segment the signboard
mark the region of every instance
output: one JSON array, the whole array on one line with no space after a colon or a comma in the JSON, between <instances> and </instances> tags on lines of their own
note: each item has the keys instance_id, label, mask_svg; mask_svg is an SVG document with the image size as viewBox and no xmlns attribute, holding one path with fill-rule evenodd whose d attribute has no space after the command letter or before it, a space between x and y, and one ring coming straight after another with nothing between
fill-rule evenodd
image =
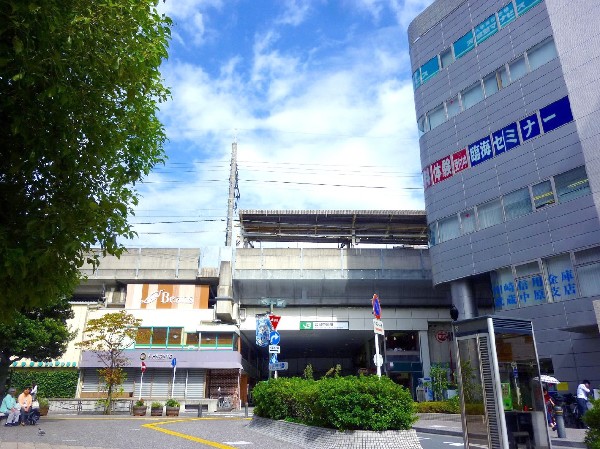
<instances>
[{"instance_id":1,"label":"signboard","mask_svg":"<svg viewBox=\"0 0 600 449\"><path fill-rule=\"evenodd\" d=\"M288 362L278 362L276 363L270 363L269 366L269 370L272 371L276 371L287 370L288 368Z\"/></svg>"},{"instance_id":2,"label":"signboard","mask_svg":"<svg viewBox=\"0 0 600 449\"><path fill-rule=\"evenodd\" d=\"M498 17L501 29L510 23L515 20L516 16L515 10L512 1L498 11Z\"/></svg>"},{"instance_id":3,"label":"signboard","mask_svg":"<svg viewBox=\"0 0 600 449\"><path fill-rule=\"evenodd\" d=\"M519 126L521 130L521 135L523 142L524 142L539 135L541 131L538 119L537 114L532 114L532 115L523 119L519 121Z\"/></svg>"},{"instance_id":4,"label":"signboard","mask_svg":"<svg viewBox=\"0 0 600 449\"><path fill-rule=\"evenodd\" d=\"M276 331L272 331L270 334L270 344L273 345L277 345L280 343L281 339L280 334Z\"/></svg>"},{"instance_id":5,"label":"signboard","mask_svg":"<svg viewBox=\"0 0 600 449\"><path fill-rule=\"evenodd\" d=\"M520 144L518 136L517 126L514 122L509 125L497 131L492 134L492 145L494 150L494 154L498 155L510 150Z\"/></svg>"},{"instance_id":6,"label":"signboard","mask_svg":"<svg viewBox=\"0 0 600 449\"><path fill-rule=\"evenodd\" d=\"M563 98L540 109L540 116L544 132L548 132L574 120L570 105L569 98L564 96Z\"/></svg>"},{"instance_id":7,"label":"signboard","mask_svg":"<svg viewBox=\"0 0 600 449\"><path fill-rule=\"evenodd\" d=\"M258 347L264 347L268 346L269 342L270 333L271 327L269 318L265 315L258 315L256 318L256 343Z\"/></svg>"},{"instance_id":8,"label":"signboard","mask_svg":"<svg viewBox=\"0 0 600 449\"><path fill-rule=\"evenodd\" d=\"M374 332L375 334L384 335L384 329L382 321L375 319L373 321L374 328Z\"/></svg>"},{"instance_id":9,"label":"signboard","mask_svg":"<svg viewBox=\"0 0 600 449\"><path fill-rule=\"evenodd\" d=\"M517 6L517 11L519 16L523 15L525 13L534 6L541 2L541 0L517 0L516 4Z\"/></svg>"},{"instance_id":10,"label":"signboard","mask_svg":"<svg viewBox=\"0 0 600 449\"><path fill-rule=\"evenodd\" d=\"M269 359L269 363L277 363L278 361L278 359L277 354L273 353L274 354L271 354Z\"/></svg>"},{"instance_id":11,"label":"signboard","mask_svg":"<svg viewBox=\"0 0 600 449\"><path fill-rule=\"evenodd\" d=\"M273 330L277 330L276 329L281 318L281 316L271 315L269 315L269 319Z\"/></svg>"},{"instance_id":12,"label":"signboard","mask_svg":"<svg viewBox=\"0 0 600 449\"><path fill-rule=\"evenodd\" d=\"M422 83L424 83L436 74L438 73L439 69L438 56L436 55L428 61L423 65L421 67L421 77Z\"/></svg>"},{"instance_id":13,"label":"signboard","mask_svg":"<svg viewBox=\"0 0 600 449\"><path fill-rule=\"evenodd\" d=\"M480 44L488 38L496 33L498 29L495 14L493 14L484 21L475 27L475 38L478 45Z\"/></svg>"},{"instance_id":14,"label":"signboard","mask_svg":"<svg viewBox=\"0 0 600 449\"><path fill-rule=\"evenodd\" d=\"M468 31L464 36L459 39L453 44L455 56L457 60L459 58L469 51L474 48L474 37L472 31Z\"/></svg>"},{"instance_id":15,"label":"signboard","mask_svg":"<svg viewBox=\"0 0 600 449\"><path fill-rule=\"evenodd\" d=\"M377 294L374 294L372 298L372 302L373 314L377 320L381 319L381 308L379 298Z\"/></svg>"},{"instance_id":16,"label":"signboard","mask_svg":"<svg viewBox=\"0 0 600 449\"><path fill-rule=\"evenodd\" d=\"M449 340L449 332L445 331L438 331L436 334L436 340L441 343L446 341Z\"/></svg>"},{"instance_id":17,"label":"signboard","mask_svg":"<svg viewBox=\"0 0 600 449\"><path fill-rule=\"evenodd\" d=\"M452 154L452 163L453 173L456 174L469 167L468 166L467 148L464 148Z\"/></svg>"},{"instance_id":18,"label":"signboard","mask_svg":"<svg viewBox=\"0 0 600 449\"><path fill-rule=\"evenodd\" d=\"M269 345L269 353L274 354L279 354L280 352L280 346L278 345Z\"/></svg>"},{"instance_id":19,"label":"signboard","mask_svg":"<svg viewBox=\"0 0 600 449\"><path fill-rule=\"evenodd\" d=\"M429 188L432 184L430 171L430 167L426 166L422 171L423 179L423 184L425 189Z\"/></svg>"},{"instance_id":20,"label":"signboard","mask_svg":"<svg viewBox=\"0 0 600 449\"><path fill-rule=\"evenodd\" d=\"M446 156L446 157L435 162L431 166L431 171L432 183L436 184L447 179L452 176L452 161L451 156Z\"/></svg>"},{"instance_id":21,"label":"signboard","mask_svg":"<svg viewBox=\"0 0 600 449\"><path fill-rule=\"evenodd\" d=\"M147 368L145 363L143 360L141 363L141 372L143 373L145 372Z\"/></svg>"},{"instance_id":22,"label":"signboard","mask_svg":"<svg viewBox=\"0 0 600 449\"><path fill-rule=\"evenodd\" d=\"M349 321L300 321L300 330L349 330Z\"/></svg>"}]
</instances>

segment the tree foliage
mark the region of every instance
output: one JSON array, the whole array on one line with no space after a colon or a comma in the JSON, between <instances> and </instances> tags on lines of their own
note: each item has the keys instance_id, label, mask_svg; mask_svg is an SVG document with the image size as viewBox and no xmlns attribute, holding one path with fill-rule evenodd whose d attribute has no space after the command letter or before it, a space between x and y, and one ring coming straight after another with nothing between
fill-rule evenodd
<instances>
[{"instance_id":1,"label":"tree foliage","mask_svg":"<svg viewBox=\"0 0 600 449\"><path fill-rule=\"evenodd\" d=\"M49 361L62 355L65 351L68 343L74 336L67 324L67 320L74 316L70 304L66 299L62 298L44 307L31 311L19 311L14 313L10 321L0 326L0 385L4 386L10 365L13 361L23 358L27 358L37 361Z\"/></svg>"},{"instance_id":2,"label":"tree foliage","mask_svg":"<svg viewBox=\"0 0 600 449\"><path fill-rule=\"evenodd\" d=\"M105 253L118 255L124 249L117 241L118 236L131 237L135 234L126 220L137 200L135 186L156 164L163 161L165 133L155 114L159 103L166 100L170 92L162 84L159 67L167 52L171 21L156 11L156 0L20 0L0 0L0 152L0 282L5 288L0 317L5 320L20 306L30 309L71 293L79 280L78 268L85 262L91 246L100 244Z\"/></svg>"},{"instance_id":3,"label":"tree foliage","mask_svg":"<svg viewBox=\"0 0 600 449\"><path fill-rule=\"evenodd\" d=\"M101 317L88 320L82 341L76 344L82 349L93 352L104 367L98 370L100 378L104 381L107 392L107 400L105 404L105 414L110 414L114 390L126 380L126 374L122 368L129 364L128 358L124 356L124 351L133 344L138 328L142 321L123 311L105 314Z\"/></svg>"}]
</instances>

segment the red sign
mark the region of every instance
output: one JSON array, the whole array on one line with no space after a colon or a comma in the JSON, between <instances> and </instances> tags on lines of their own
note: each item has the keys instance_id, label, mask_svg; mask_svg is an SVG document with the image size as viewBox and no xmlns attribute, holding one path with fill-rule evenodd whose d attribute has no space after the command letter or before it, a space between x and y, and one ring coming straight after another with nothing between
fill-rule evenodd
<instances>
[{"instance_id":1,"label":"red sign","mask_svg":"<svg viewBox=\"0 0 600 449\"><path fill-rule=\"evenodd\" d=\"M443 342L447 340L448 340L449 334L447 331L438 331L436 334L436 340L439 342Z\"/></svg>"},{"instance_id":2,"label":"red sign","mask_svg":"<svg viewBox=\"0 0 600 449\"><path fill-rule=\"evenodd\" d=\"M446 157L437 161L431 165L431 172L432 184L436 184L452 176L453 175L452 168L452 163L451 156L446 156Z\"/></svg>"},{"instance_id":3,"label":"red sign","mask_svg":"<svg viewBox=\"0 0 600 449\"><path fill-rule=\"evenodd\" d=\"M430 187L431 187L432 183L431 179L430 168L431 167L427 166L422 170L424 188L426 189Z\"/></svg>"},{"instance_id":4,"label":"red sign","mask_svg":"<svg viewBox=\"0 0 600 449\"><path fill-rule=\"evenodd\" d=\"M455 174L467 168L468 168L467 148L464 148L452 154L452 163L453 171Z\"/></svg>"},{"instance_id":5,"label":"red sign","mask_svg":"<svg viewBox=\"0 0 600 449\"><path fill-rule=\"evenodd\" d=\"M278 324L280 320L281 316L271 315L269 315L269 317L273 330L276 330Z\"/></svg>"},{"instance_id":6,"label":"red sign","mask_svg":"<svg viewBox=\"0 0 600 449\"><path fill-rule=\"evenodd\" d=\"M146 365L144 361L142 361L141 364L141 370L143 374L146 370Z\"/></svg>"}]
</instances>

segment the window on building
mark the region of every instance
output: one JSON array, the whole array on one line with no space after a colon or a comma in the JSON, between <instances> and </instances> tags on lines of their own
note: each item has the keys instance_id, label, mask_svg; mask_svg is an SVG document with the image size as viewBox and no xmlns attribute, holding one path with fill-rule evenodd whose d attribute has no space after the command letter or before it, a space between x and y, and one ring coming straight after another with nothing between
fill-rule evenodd
<instances>
[{"instance_id":1,"label":"window on building","mask_svg":"<svg viewBox=\"0 0 600 449\"><path fill-rule=\"evenodd\" d=\"M461 57L469 51L474 48L474 38L472 30L469 30L466 34L455 42L454 42L453 46L455 58L457 59Z\"/></svg>"},{"instance_id":2,"label":"window on building","mask_svg":"<svg viewBox=\"0 0 600 449\"><path fill-rule=\"evenodd\" d=\"M452 49L449 47L449 48L442 52L440 55L441 64L442 68L448 67L453 61L454 63L454 58L452 53Z\"/></svg>"},{"instance_id":3,"label":"window on building","mask_svg":"<svg viewBox=\"0 0 600 449\"><path fill-rule=\"evenodd\" d=\"M151 343L152 332L152 328L139 328L137 329L136 338L136 345L150 345Z\"/></svg>"},{"instance_id":4,"label":"window on building","mask_svg":"<svg viewBox=\"0 0 600 449\"><path fill-rule=\"evenodd\" d=\"M515 266L516 282L519 304L520 307L525 307L546 302L546 297L543 279L538 261Z\"/></svg>"},{"instance_id":5,"label":"window on building","mask_svg":"<svg viewBox=\"0 0 600 449\"><path fill-rule=\"evenodd\" d=\"M457 214L438 221L439 242L441 243L460 236L460 228Z\"/></svg>"},{"instance_id":6,"label":"window on building","mask_svg":"<svg viewBox=\"0 0 600 449\"><path fill-rule=\"evenodd\" d=\"M579 282L580 292L580 296L587 297L600 295L600 246L576 252L575 257L577 278Z\"/></svg>"},{"instance_id":7,"label":"window on building","mask_svg":"<svg viewBox=\"0 0 600 449\"><path fill-rule=\"evenodd\" d=\"M557 256L549 258L544 261L551 298L556 302L578 297L574 271L569 253Z\"/></svg>"},{"instance_id":8,"label":"window on building","mask_svg":"<svg viewBox=\"0 0 600 449\"><path fill-rule=\"evenodd\" d=\"M446 121L446 117L444 108L443 104L428 113L428 119L430 130L435 128Z\"/></svg>"},{"instance_id":9,"label":"window on building","mask_svg":"<svg viewBox=\"0 0 600 449\"><path fill-rule=\"evenodd\" d=\"M200 344L201 348L207 348L212 349L216 348L217 344L217 334L212 332L202 332L200 338Z\"/></svg>"},{"instance_id":10,"label":"window on building","mask_svg":"<svg viewBox=\"0 0 600 449\"><path fill-rule=\"evenodd\" d=\"M483 79L486 97L488 97L497 92L498 92L498 81L496 75L496 73L494 72Z\"/></svg>"},{"instance_id":11,"label":"window on building","mask_svg":"<svg viewBox=\"0 0 600 449\"><path fill-rule=\"evenodd\" d=\"M503 222L503 218L502 207L500 200L501 199L497 199L481 205L477 207L477 212L479 227L479 229L484 229L489 227Z\"/></svg>"},{"instance_id":12,"label":"window on building","mask_svg":"<svg viewBox=\"0 0 600 449\"><path fill-rule=\"evenodd\" d=\"M533 47L527 51L527 56L530 68L532 71L540 67L551 60L557 58L557 53L553 38L548 38L539 44Z\"/></svg>"},{"instance_id":13,"label":"window on building","mask_svg":"<svg viewBox=\"0 0 600 449\"><path fill-rule=\"evenodd\" d=\"M526 62L524 56L522 56L509 63L509 67L511 80L513 82L521 78L528 73Z\"/></svg>"},{"instance_id":14,"label":"window on building","mask_svg":"<svg viewBox=\"0 0 600 449\"><path fill-rule=\"evenodd\" d=\"M167 328L162 328L154 327L152 333L152 345L153 347L160 346L166 346L167 340Z\"/></svg>"},{"instance_id":15,"label":"window on building","mask_svg":"<svg viewBox=\"0 0 600 449\"><path fill-rule=\"evenodd\" d=\"M423 135L425 132L429 131L427 120L425 114L418 119L418 123L419 137Z\"/></svg>"},{"instance_id":16,"label":"window on building","mask_svg":"<svg viewBox=\"0 0 600 449\"><path fill-rule=\"evenodd\" d=\"M407 331L405 332L392 332L386 334L386 347L387 351L399 352L414 351L419 351L418 337L418 333L415 331Z\"/></svg>"},{"instance_id":17,"label":"window on building","mask_svg":"<svg viewBox=\"0 0 600 449\"><path fill-rule=\"evenodd\" d=\"M508 72L505 66L500 67L496 72L497 79L499 83L499 88L503 88L509 85L510 83L510 79L508 73Z\"/></svg>"},{"instance_id":18,"label":"window on building","mask_svg":"<svg viewBox=\"0 0 600 449\"><path fill-rule=\"evenodd\" d=\"M532 212L530 193L528 187L514 192L512 192L503 196L503 201L506 220L513 219Z\"/></svg>"},{"instance_id":19,"label":"window on building","mask_svg":"<svg viewBox=\"0 0 600 449\"><path fill-rule=\"evenodd\" d=\"M551 183L549 180L547 180L532 186L532 191L535 209L538 210L548 205L553 204L555 201Z\"/></svg>"},{"instance_id":20,"label":"window on building","mask_svg":"<svg viewBox=\"0 0 600 449\"><path fill-rule=\"evenodd\" d=\"M171 327L168 330L168 345L181 346L182 344L182 338L183 328Z\"/></svg>"},{"instance_id":21,"label":"window on building","mask_svg":"<svg viewBox=\"0 0 600 449\"><path fill-rule=\"evenodd\" d=\"M491 272L492 290L494 299L495 309L498 310L515 309L518 305L516 290L512 269L509 267L505 267Z\"/></svg>"},{"instance_id":22,"label":"window on building","mask_svg":"<svg viewBox=\"0 0 600 449\"><path fill-rule=\"evenodd\" d=\"M428 239L429 245L430 247L434 246L438 243L437 240L437 222L432 222L428 227Z\"/></svg>"},{"instance_id":23,"label":"window on building","mask_svg":"<svg viewBox=\"0 0 600 449\"><path fill-rule=\"evenodd\" d=\"M453 98L447 101L446 104L448 118L451 118L457 115L461 110L458 95Z\"/></svg>"},{"instance_id":24,"label":"window on building","mask_svg":"<svg viewBox=\"0 0 600 449\"><path fill-rule=\"evenodd\" d=\"M462 97L462 103L465 110L469 108L482 100L483 100L483 93L480 81L479 81L474 84L463 91L461 95Z\"/></svg>"},{"instance_id":25,"label":"window on building","mask_svg":"<svg viewBox=\"0 0 600 449\"><path fill-rule=\"evenodd\" d=\"M233 334L229 333L218 333L217 336L217 345L220 349L221 348L233 349Z\"/></svg>"},{"instance_id":26,"label":"window on building","mask_svg":"<svg viewBox=\"0 0 600 449\"><path fill-rule=\"evenodd\" d=\"M579 197L590 193L590 189L588 177L585 168L583 166L555 176L554 180L558 202L566 202Z\"/></svg>"},{"instance_id":27,"label":"window on building","mask_svg":"<svg viewBox=\"0 0 600 449\"><path fill-rule=\"evenodd\" d=\"M461 227L462 235L474 232L476 229L476 225L475 214L474 209L468 209L470 210L464 211L460 214Z\"/></svg>"},{"instance_id":28,"label":"window on building","mask_svg":"<svg viewBox=\"0 0 600 449\"><path fill-rule=\"evenodd\" d=\"M199 344L199 335L196 331L192 333L186 333L185 336L186 342L186 346L190 346L197 347Z\"/></svg>"}]
</instances>

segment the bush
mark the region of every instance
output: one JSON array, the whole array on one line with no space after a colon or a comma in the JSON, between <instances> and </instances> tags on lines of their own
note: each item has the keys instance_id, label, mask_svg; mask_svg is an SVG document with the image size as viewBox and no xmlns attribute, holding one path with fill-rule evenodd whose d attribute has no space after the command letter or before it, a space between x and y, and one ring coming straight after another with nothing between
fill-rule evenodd
<instances>
[{"instance_id":1,"label":"bush","mask_svg":"<svg viewBox=\"0 0 600 449\"><path fill-rule=\"evenodd\" d=\"M422 402L416 403L417 413L461 413L458 404L454 401L448 400L450 401L438 401Z\"/></svg>"},{"instance_id":2,"label":"bush","mask_svg":"<svg viewBox=\"0 0 600 449\"><path fill-rule=\"evenodd\" d=\"M162 408L163 406L163 404L161 402L155 401L151 403L151 408L157 409L158 408Z\"/></svg>"},{"instance_id":3,"label":"bush","mask_svg":"<svg viewBox=\"0 0 600 449\"><path fill-rule=\"evenodd\" d=\"M168 407L180 407L180 403L176 400L172 398L171 398L167 400L165 404Z\"/></svg>"},{"instance_id":4,"label":"bush","mask_svg":"<svg viewBox=\"0 0 600 449\"><path fill-rule=\"evenodd\" d=\"M60 369L54 368L47 370L42 369L26 370L12 370L10 380L10 385L20 391L26 386L30 386L35 382L38 386L38 396L42 396L48 398L74 398L76 393L78 378L78 374L77 370L71 369Z\"/></svg>"},{"instance_id":5,"label":"bush","mask_svg":"<svg viewBox=\"0 0 600 449\"><path fill-rule=\"evenodd\" d=\"M139 400L135 401L134 406L138 407L142 407L145 406L145 402L144 399L137 399Z\"/></svg>"},{"instance_id":6,"label":"bush","mask_svg":"<svg viewBox=\"0 0 600 449\"><path fill-rule=\"evenodd\" d=\"M600 449L600 401L591 400L593 407L586 412L583 418L584 423L589 427L584 440L586 444L589 449Z\"/></svg>"},{"instance_id":7,"label":"bush","mask_svg":"<svg viewBox=\"0 0 600 449\"><path fill-rule=\"evenodd\" d=\"M315 381L309 379L293 378L273 379L257 384L253 391L256 415L272 419L280 419L299 422L309 425L345 430L372 430L379 431L391 429L409 429L416 420L415 407L409 391L385 377L379 378L377 376L343 377L334 376Z\"/></svg>"},{"instance_id":8,"label":"bush","mask_svg":"<svg viewBox=\"0 0 600 449\"><path fill-rule=\"evenodd\" d=\"M38 395L37 400L40 408L49 407L49 401L47 398L39 397Z\"/></svg>"}]
</instances>

